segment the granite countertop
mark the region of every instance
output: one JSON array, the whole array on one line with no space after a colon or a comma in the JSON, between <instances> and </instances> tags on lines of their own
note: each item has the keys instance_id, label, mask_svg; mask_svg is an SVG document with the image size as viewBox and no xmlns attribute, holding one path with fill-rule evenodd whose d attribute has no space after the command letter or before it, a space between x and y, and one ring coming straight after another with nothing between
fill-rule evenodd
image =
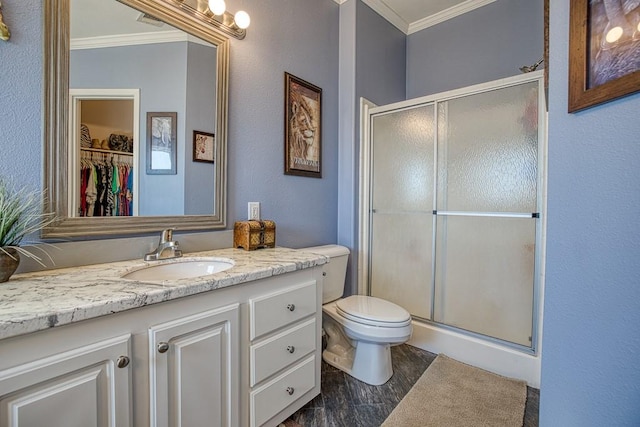
<instances>
[{"instance_id":1,"label":"granite countertop","mask_svg":"<svg viewBox=\"0 0 640 427\"><path fill-rule=\"evenodd\" d=\"M13 275L8 282L0 283L0 339L6 338L144 306L299 270L324 264L329 260L322 255L285 248L277 248L248 251L232 248L185 254L183 258L196 257L215 257L231 259L236 264L230 269L208 276L155 283L127 280L120 278L123 274L147 265L154 265L175 261L169 260L147 262L134 260Z\"/></svg>"}]
</instances>

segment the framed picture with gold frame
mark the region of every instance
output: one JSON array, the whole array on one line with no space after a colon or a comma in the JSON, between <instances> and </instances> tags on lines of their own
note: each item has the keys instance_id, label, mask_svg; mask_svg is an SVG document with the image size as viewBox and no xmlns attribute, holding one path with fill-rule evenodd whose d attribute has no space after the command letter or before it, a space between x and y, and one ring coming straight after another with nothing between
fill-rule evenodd
<instances>
[{"instance_id":1,"label":"framed picture with gold frame","mask_svg":"<svg viewBox=\"0 0 640 427\"><path fill-rule=\"evenodd\" d=\"M568 111L572 113L640 91L640 7L636 0L571 0L570 7L569 60L569 94Z\"/></svg>"}]
</instances>

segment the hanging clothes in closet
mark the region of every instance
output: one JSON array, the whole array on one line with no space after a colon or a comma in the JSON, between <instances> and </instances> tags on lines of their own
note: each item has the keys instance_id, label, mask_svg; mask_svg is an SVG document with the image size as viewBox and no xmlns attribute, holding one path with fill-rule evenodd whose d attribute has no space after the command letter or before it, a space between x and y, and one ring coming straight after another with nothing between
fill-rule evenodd
<instances>
[{"instance_id":1,"label":"hanging clothes in closet","mask_svg":"<svg viewBox=\"0 0 640 427\"><path fill-rule=\"evenodd\" d=\"M80 193L80 199L79 216L85 217L98 216L131 216L133 212L133 177L134 169L131 155L125 155L81 150Z\"/></svg>"}]
</instances>

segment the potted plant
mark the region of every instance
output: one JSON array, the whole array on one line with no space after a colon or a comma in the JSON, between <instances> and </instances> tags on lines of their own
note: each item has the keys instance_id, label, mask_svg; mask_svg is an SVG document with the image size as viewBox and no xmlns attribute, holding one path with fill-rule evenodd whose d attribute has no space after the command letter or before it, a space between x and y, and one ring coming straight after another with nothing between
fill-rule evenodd
<instances>
[{"instance_id":1,"label":"potted plant","mask_svg":"<svg viewBox=\"0 0 640 427\"><path fill-rule=\"evenodd\" d=\"M30 251L20 246L24 238L32 233L40 230L54 221L55 217L53 213L46 213L42 212L43 193L36 191L32 191L25 188L17 188L8 184L0 178L0 282L6 282L19 266L20 255L33 259L40 264L44 266L42 259Z\"/></svg>"}]
</instances>

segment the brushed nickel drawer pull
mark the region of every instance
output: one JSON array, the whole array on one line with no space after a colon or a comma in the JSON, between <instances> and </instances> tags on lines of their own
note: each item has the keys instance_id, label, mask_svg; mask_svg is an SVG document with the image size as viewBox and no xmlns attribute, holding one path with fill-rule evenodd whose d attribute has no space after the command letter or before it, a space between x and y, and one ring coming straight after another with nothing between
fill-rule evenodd
<instances>
[{"instance_id":1,"label":"brushed nickel drawer pull","mask_svg":"<svg viewBox=\"0 0 640 427\"><path fill-rule=\"evenodd\" d=\"M290 353L293 354L295 351L295 347L293 346L287 346L286 350Z\"/></svg>"},{"instance_id":2,"label":"brushed nickel drawer pull","mask_svg":"<svg viewBox=\"0 0 640 427\"><path fill-rule=\"evenodd\" d=\"M118 368L123 368L129 365L130 361L130 358L126 356L121 356L117 358L116 364Z\"/></svg>"},{"instance_id":3,"label":"brushed nickel drawer pull","mask_svg":"<svg viewBox=\"0 0 640 427\"><path fill-rule=\"evenodd\" d=\"M294 389L293 387L288 387L287 386L286 391L289 395L293 395L295 390Z\"/></svg>"},{"instance_id":4,"label":"brushed nickel drawer pull","mask_svg":"<svg viewBox=\"0 0 640 427\"><path fill-rule=\"evenodd\" d=\"M157 349L159 353L166 353L169 349L169 344L166 342L161 342L157 344Z\"/></svg>"},{"instance_id":5,"label":"brushed nickel drawer pull","mask_svg":"<svg viewBox=\"0 0 640 427\"><path fill-rule=\"evenodd\" d=\"M288 310L292 312L295 310L295 305L293 304L288 304L287 307Z\"/></svg>"}]
</instances>

